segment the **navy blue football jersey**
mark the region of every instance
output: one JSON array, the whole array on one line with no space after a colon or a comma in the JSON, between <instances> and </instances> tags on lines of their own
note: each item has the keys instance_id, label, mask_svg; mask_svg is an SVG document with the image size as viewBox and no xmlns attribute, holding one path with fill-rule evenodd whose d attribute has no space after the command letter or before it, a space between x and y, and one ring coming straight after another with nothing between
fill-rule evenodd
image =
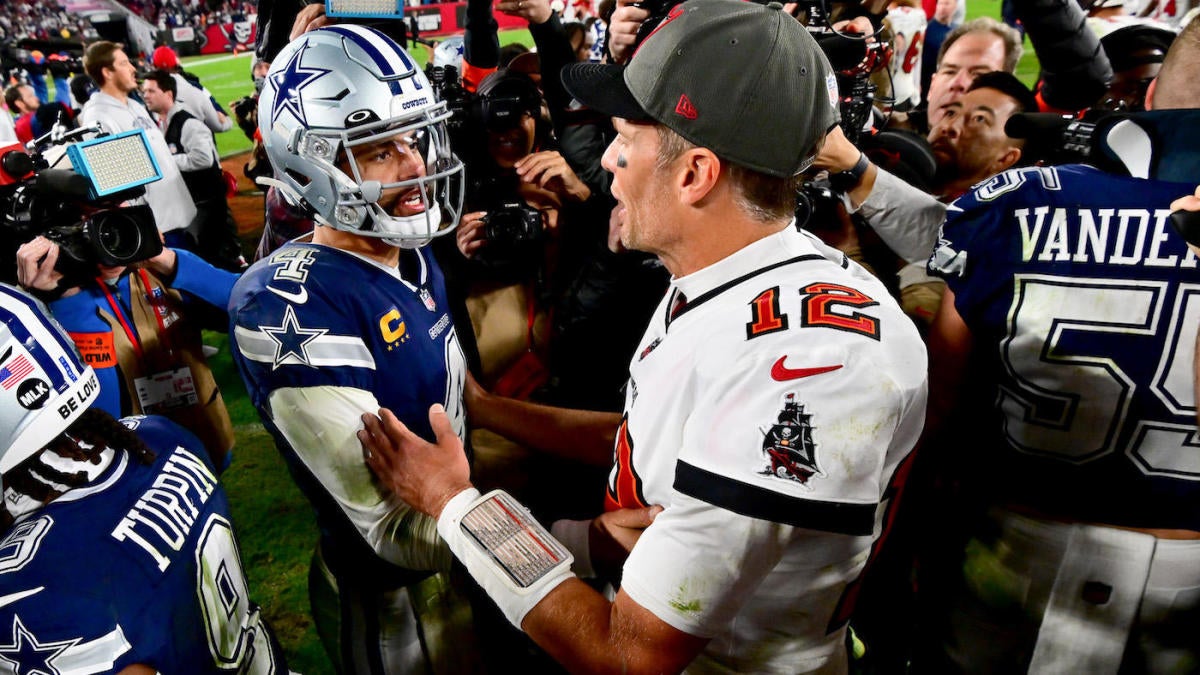
<instances>
[{"instance_id":1,"label":"navy blue football jersey","mask_svg":"<svg viewBox=\"0 0 1200 675\"><path fill-rule=\"evenodd\" d=\"M1192 185L1115 176L1084 166L1015 169L995 176L951 205L929 268L944 278L955 295L955 308L971 330L978 368L967 373L966 382L985 388L992 418L984 434L988 450L985 461L997 497L1004 503L1030 507L1050 516L1136 527L1200 529L1200 442L1196 437L1193 355L1200 312L1200 278L1196 258L1169 225L1169 203L1193 190ZM974 449L979 439L970 438L964 444Z\"/></svg>"},{"instance_id":2,"label":"navy blue football jersey","mask_svg":"<svg viewBox=\"0 0 1200 675\"><path fill-rule=\"evenodd\" d=\"M0 541L0 671L22 673L108 673L139 662L165 673L287 673L282 656L247 592L245 577L230 520L229 504L199 439L165 418L133 417L123 420L158 456L152 465L142 465L123 452L91 484L77 488L17 521Z\"/></svg>"},{"instance_id":3,"label":"navy blue football jersey","mask_svg":"<svg viewBox=\"0 0 1200 675\"><path fill-rule=\"evenodd\" d=\"M431 440L435 439L427 417L431 404L443 403L460 438L466 437L462 395L466 374L465 359L452 322L442 274L428 250L402 250L400 269L391 269L344 251L323 245L291 243L250 268L236 284L230 302L233 354L253 401L301 489L313 504L324 535L333 539L326 553L336 571L343 568L340 559L359 566L372 560L360 546L368 543L378 557L405 568L404 544L380 525L386 517L400 520L394 498L380 491L364 462L354 430L361 427L359 415L386 407L415 432ZM283 392L296 397L283 406L273 396Z\"/></svg>"}]
</instances>

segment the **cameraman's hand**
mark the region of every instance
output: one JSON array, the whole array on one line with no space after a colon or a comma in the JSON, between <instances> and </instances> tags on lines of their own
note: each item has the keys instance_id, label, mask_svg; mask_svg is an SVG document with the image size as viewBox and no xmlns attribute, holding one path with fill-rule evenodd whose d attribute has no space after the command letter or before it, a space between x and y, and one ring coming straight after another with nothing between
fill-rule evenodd
<instances>
[{"instance_id":1,"label":"cameraman's hand","mask_svg":"<svg viewBox=\"0 0 1200 675\"><path fill-rule=\"evenodd\" d=\"M19 284L28 289L46 292L55 292L64 276L55 269L60 250L59 245L39 235L34 239L20 246L17 252L17 271ZM63 294L65 296L79 291L76 287Z\"/></svg>"},{"instance_id":2,"label":"cameraman's hand","mask_svg":"<svg viewBox=\"0 0 1200 675\"><path fill-rule=\"evenodd\" d=\"M553 12L550 6L549 0L501 0L495 7L504 14L524 18L531 24L540 25L549 20Z\"/></svg>"},{"instance_id":3,"label":"cameraman's hand","mask_svg":"<svg viewBox=\"0 0 1200 675\"><path fill-rule=\"evenodd\" d=\"M178 259L174 250L164 246L161 252L157 255L142 262L141 266L155 274L161 280L168 280L173 278L177 270L177 265Z\"/></svg>"},{"instance_id":4,"label":"cameraman's hand","mask_svg":"<svg viewBox=\"0 0 1200 675\"><path fill-rule=\"evenodd\" d=\"M839 21L830 26L835 32L858 34L868 36L867 42L872 43L876 41L874 28L870 20L864 16L860 16L853 19Z\"/></svg>"},{"instance_id":5,"label":"cameraman's hand","mask_svg":"<svg viewBox=\"0 0 1200 675\"><path fill-rule=\"evenodd\" d=\"M617 6L611 18L608 29L608 49L615 63L625 63L631 56L637 34L643 22L649 18L651 12L640 7L632 6L639 0L617 0Z\"/></svg>"},{"instance_id":6,"label":"cameraman's hand","mask_svg":"<svg viewBox=\"0 0 1200 675\"><path fill-rule=\"evenodd\" d=\"M519 179L576 201L583 202L590 198L591 190L577 175L558 151L543 151L530 154L517 161L515 167Z\"/></svg>"},{"instance_id":7,"label":"cameraman's hand","mask_svg":"<svg viewBox=\"0 0 1200 675\"><path fill-rule=\"evenodd\" d=\"M325 15L325 2L306 5L296 16L289 37L289 41L294 39L307 32L325 26L335 24L334 20Z\"/></svg>"},{"instance_id":8,"label":"cameraman's hand","mask_svg":"<svg viewBox=\"0 0 1200 675\"><path fill-rule=\"evenodd\" d=\"M824 169L834 173L851 169L857 162L861 151L846 137L840 125L836 125L827 135L824 143L814 161L813 166L818 169Z\"/></svg>"},{"instance_id":9,"label":"cameraman's hand","mask_svg":"<svg viewBox=\"0 0 1200 675\"><path fill-rule=\"evenodd\" d=\"M461 253L468 259L472 258L485 243L484 232L485 218L488 212L478 211L465 214L462 218L456 230L456 243Z\"/></svg>"}]
</instances>

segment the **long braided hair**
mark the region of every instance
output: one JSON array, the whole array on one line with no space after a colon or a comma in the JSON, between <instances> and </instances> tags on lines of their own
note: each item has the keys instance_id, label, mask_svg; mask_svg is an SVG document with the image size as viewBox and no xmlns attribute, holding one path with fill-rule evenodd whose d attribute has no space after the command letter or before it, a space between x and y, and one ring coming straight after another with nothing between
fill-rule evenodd
<instances>
[{"instance_id":1,"label":"long braided hair","mask_svg":"<svg viewBox=\"0 0 1200 675\"><path fill-rule=\"evenodd\" d=\"M99 465L103 451L110 449L116 452L127 452L140 463L148 465L155 460L156 455L139 437L104 410L94 407L87 410L65 430L47 444L44 448L3 475L3 484L5 491L11 490L44 504L50 503L69 490L87 484L89 480L88 471L67 472L53 466L43 460L49 452L62 458ZM14 519L7 508L7 502L0 505L0 532L10 527Z\"/></svg>"}]
</instances>

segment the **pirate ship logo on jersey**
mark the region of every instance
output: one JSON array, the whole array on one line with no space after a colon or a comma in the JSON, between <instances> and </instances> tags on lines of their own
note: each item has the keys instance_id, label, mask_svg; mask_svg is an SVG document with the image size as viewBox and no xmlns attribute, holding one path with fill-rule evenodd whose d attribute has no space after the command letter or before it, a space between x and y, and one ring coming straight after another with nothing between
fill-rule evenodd
<instances>
[{"instance_id":1,"label":"pirate ship logo on jersey","mask_svg":"<svg viewBox=\"0 0 1200 675\"><path fill-rule=\"evenodd\" d=\"M764 431L763 450L766 464L760 473L794 481L809 488L809 480L815 476L824 476L816 461L816 445L812 437L811 414L806 412L804 406L796 402L794 393L788 393L776 422L769 429Z\"/></svg>"}]
</instances>

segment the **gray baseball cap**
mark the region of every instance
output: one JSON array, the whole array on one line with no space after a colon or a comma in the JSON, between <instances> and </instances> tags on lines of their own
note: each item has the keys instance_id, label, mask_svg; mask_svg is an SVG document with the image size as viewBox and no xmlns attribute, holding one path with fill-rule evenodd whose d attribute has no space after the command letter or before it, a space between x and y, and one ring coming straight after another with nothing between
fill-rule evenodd
<instances>
[{"instance_id":1,"label":"gray baseball cap","mask_svg":"<svg viewBox=\"0 0 1200 675\"><path fill-rule=\"evenodd\" d=\"M821 140L838 121L838 95L835 74L814 39L797 20L781 10L780 4L763 5L739 0L689 0L674 7L658 27L640 45L626 66L603 64L571 64L562 70L562 80L569 93L583 104L602 113L633 121L658 121L696 145L710 149L723 159L779 178L793 176L809 167Z\"/></svg>"}]
</instances>

